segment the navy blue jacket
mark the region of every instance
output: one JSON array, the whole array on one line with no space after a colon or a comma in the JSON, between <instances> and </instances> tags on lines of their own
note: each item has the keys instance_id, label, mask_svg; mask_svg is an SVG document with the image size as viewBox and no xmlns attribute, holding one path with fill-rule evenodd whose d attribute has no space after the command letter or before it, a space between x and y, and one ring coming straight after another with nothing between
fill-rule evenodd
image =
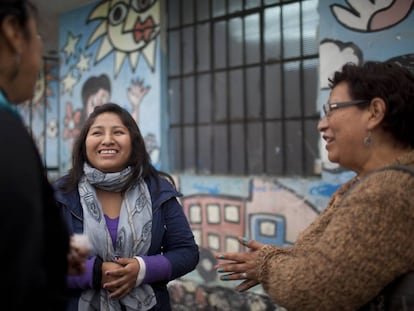
<instances>
[{"instance_id":1,"label":"navy blue jacket","mask_svg":"<svg viewBox=\"0 0 414 311\"><path fill-rule=\"evenodd\" d=\"M153 283L151 285L155 293L158 304L150 310L171 310L168 291L166 286L169 281L178 278L195 269L199 259L199 251L192 232L182 208L176 198L182 195L164 178L159 178L159 188L154 177L145 178L151 196L153 212L152 235L151 245L148 252L148 256L153 255L162 254L171 262L172 268L171 278L163 282ZM83 211L81 205L78 191L76 189L68 193L63 193L59 188L65 176L56 181L53 185L55 189L55 195L59 205L63 209L63 213L67 221L70 234L83 232ZM69 310L77 310L77 301L82 291L78 290L73 292L69 306Z\"/></svg>"}]
</instances>

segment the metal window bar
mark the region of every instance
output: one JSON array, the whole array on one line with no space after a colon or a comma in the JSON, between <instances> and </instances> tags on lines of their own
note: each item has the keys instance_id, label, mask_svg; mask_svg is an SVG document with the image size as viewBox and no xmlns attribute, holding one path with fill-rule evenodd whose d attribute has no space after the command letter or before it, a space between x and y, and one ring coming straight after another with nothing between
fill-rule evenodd
<instances>
[{"instance_id":1,"label":"metal window bar","mask_svg":"<svg viewBox=\"0 0 414 311\"><path fill-rule=\"evenodd\" d=\"M262 145L261 159L262 163L261 173L266 173L268 169L267 131L266 122L273 121L281 121L282 174L286 175L290 171L287 160L288 156L287 139L287 122L294 120L299 121L299 127L302 133L300 142L301 150L299 169L305 176L311 170L308 166L309 161L305 151L307 147L304 134L307 120L317 120L318 116L305 117L305 103L304 96L305 90L304 59L316 59L318 55L304 55L303 18L303 8L302 1L285 1L266 5L264 0L260 0L260 5L246 10L246 0L243 0L243 10L235 13L229 13L229 1L225 0L225 14L221 16L213 16L213 0L208 0L209 10L207 19L199 19L197 15L197 0L192 7L193 20L184 24L183 17L184 13L183 0L177 0L175 5L179 5L179 21L178 26L168 27L167 32L179 30L180 34L180 44L179 48L180 60L180 69L178 74L168 74L168 81L179 80L180 86L179 121L175 124L171 124L170 129L176 129L180 132L178 136L181 141L176 147L181 149L178 153L180 158L173 169L179 173L189 169L185 160L185 144L189 143L185 138L184 131L186 127L194 129L194 159L190 162L194 163L194 173L208 171L214 174L234 174L233 157L237 155L237 151L231 148L231 125L241 123L244 138L247 139L249 124L259 121L261 123ZM224 126L227 140L226 157L227 169L219 169L214 160L208 165L211 167L199 167L200 148L198 144L199 128L202 124L199 119L198 86L199 76L204 73L209 73L211 78L210 86L212 103L209 128L212 134L209 141L211 147L210 158L213 159L216 154L216 140L214 128L220 124ZM215 24L221 21L225 22L225 36L229 41L229 29L228 24L231 19L239 16L243 20L242 27L242 64L237 66L230 66L230 56L227 48L225 52L225 68L215 68ZM226 99L225 116L224 121L216 120L217 107L215 105L217 93L215 81L218 74L224 73L227 86L230 86L230 70L241 69L243 89L242 114L242 120L231 120L230 110L231 94L227 90ZM284 41L283 22L285 17L283 9L286 5L299 2L300 29L299 40L300 56L285 58L284 51ZM273 64L280 64L281 75L281 115L277 118L270 118L266 116L266 99L264 95L266 91L265 78L265 67ZM281 54L279 59L265 59L264 49L265 45L264 38L264 10L277 6L281 8L279 14ZM300 112L298 117L287 116L286 105L286 79L285 64L294 60L299 61L299 106ZM246 58L245 17L255 13L259 15L259 40L260 52L258 64L247 64ZM259 117L255 119L248 116L246 69L259 65L260 90L262 95L260 101ZM197 25L208 22L209 23L210 45L210 68L206 70L198 70L197 65L198 61L197 44ZM184 72L184 63L183 28L189 26L193 27L192 47L194 56L192 72ZM194 81L194 90L192 98L194 105L194 114L191 122L184 120L184 89L183 80L187 77L192 77ZM249 146L245 143L243 151L244 160L243 174L251 174L258 173L249 171ZM168 5L174 5L173 1L168 1Z\"/></svg>"}]
</instances>

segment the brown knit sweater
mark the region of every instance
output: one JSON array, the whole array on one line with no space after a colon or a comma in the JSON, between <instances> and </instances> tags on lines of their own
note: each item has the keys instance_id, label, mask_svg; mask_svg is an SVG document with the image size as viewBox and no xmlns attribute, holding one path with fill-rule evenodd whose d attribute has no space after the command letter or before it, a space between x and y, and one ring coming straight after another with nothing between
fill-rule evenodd
<instances>
[{"instance_id":1,"label":"brown knit sweater","mask_svg":"<svg viewBox=\"0 0 414 311\"><path fill-rule=\"evenodd\" d=\"M349 181L334 194L327 207L320 215L298 238L294 246L286 248L271 246L266 246L261 250L257 266L259 278L264 289L276 304L283 306L290 311L356 310L368 302L380 292L382 288L398 276L410 270L414 270L414 176L408 173L396 170L387 170L369 175L358 183L357 177ZM396 164L407 164L414 167L414 151L397 159ZM346 192L353 185L355 187Z\"/></svg>"}]
</instances>

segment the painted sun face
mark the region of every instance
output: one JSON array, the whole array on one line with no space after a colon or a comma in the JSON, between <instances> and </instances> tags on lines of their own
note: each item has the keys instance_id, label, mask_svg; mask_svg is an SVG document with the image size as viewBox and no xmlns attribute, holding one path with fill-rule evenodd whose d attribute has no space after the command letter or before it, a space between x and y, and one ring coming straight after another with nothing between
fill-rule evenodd
<instances>
[{"instance_id":1,"label":"painted sun face","mask_svg":"<svg viewBox=\"0 0 414 311\"><path fill-rule=\"evenodd\" d=\"M132 66L135 70L140 54L143 53L152 69L155 58L155 39L158 35L160 31L159 19L160 13L160 8L159 1L153 0L109 0L100 4L94 9L89 17L88 21L99 19L103 21L91 36L88 43L88 47L99 38L104 37L96 56L96 62L98 62L108 54L114 50L115 56L115 75L118 73L127 55L128 55Z\"/></svg>"},{"instance_id":2,"label":"painted sun face","mask_svg":"<svg viewBox=\"0 0 414 311\"><path fill-rule=\"evenodd\" d=\"M155 23L152 13L149 9L154 3L154 1L132 1L129 4L123 1L119 0L113 2L108 15L108 37L112 44L119 50L126 52L131 52L144 47L154 38L159 28ZM133 40L131 45L130 40L131 36Z\"/></svg>"}]
</instances>

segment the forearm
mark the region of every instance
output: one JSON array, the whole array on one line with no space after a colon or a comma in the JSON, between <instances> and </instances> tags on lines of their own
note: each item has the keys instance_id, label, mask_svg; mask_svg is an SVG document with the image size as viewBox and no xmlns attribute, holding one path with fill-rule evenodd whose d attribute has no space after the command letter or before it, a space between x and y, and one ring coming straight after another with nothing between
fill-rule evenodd
<instances>
[{"instance_id":1,"label":"forearm","mask_svg":"<svg viewBox=\"0 0 414 311\"><path fill-rule=\"evenodd\" d=\"M94 267L96 258L95 256L86 260L85 265L85 272L79 275L73 275L67 276L67 284L68 288L77 289L84 289L93 288L93 281Z\"/></svg>"},{"instance_id":2,"label":"forearm","mask_svg":"<svg viewBox=\"0 0 414 311\"><path fill-rule=\"evenodd\" d=\"M146 284L147 283L153 283L163 281L168 281L171 279L172 269L170 261L166 257L162 255L157 255L153 256L140 256L144 262L145 266L145 275L142 283Z\"/></svg>"}]
</instances>

